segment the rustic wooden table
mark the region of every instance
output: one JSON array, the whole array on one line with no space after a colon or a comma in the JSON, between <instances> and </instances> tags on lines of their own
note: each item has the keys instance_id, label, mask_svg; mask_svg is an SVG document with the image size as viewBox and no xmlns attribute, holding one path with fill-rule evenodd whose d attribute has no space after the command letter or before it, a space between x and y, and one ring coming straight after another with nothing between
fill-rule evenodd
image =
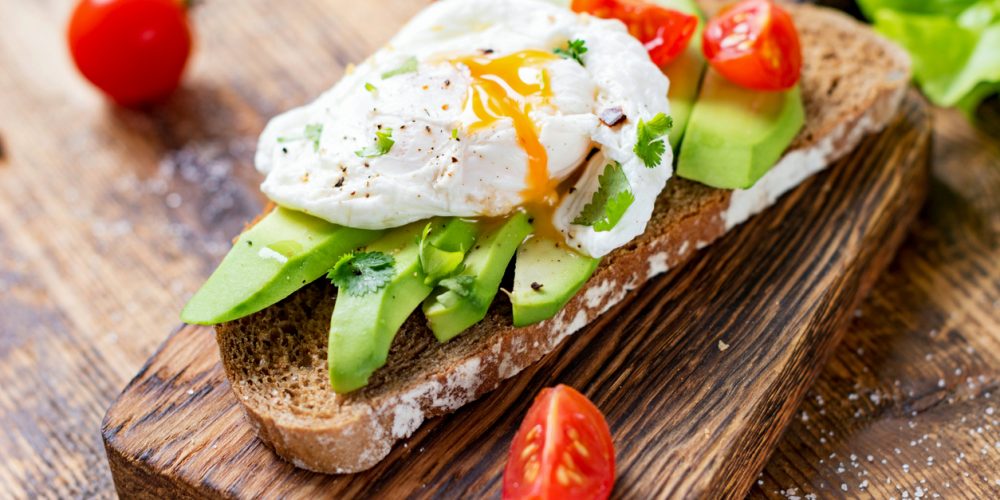
<instances>
[{"instance_id":1,"label":"rustic wooden table","mask_svg":"<svg viewBox=\"0 0 1000 500\"><path fill-rule=\"evenodd\" d=\"M179 308L227 250L229 239L262 205L251 164L255 138L268 116L306 101L338 79L346 64L363 58L418 9L422 2L325 0L296 3L293 11L266 1L206 2L195 13L199 47L184 88L166 104L142 113L109 107L75 73L64 46L63 31L71 0L27 2L1 0L0 35L0 382L0 496L102 497L114 494L98 429L106 407L177 322ZM933 496L982 498L1000 495L1000 141L974 129L952 111L937 111L935 177L929 201L899 256L866 302L750 496ZM268 37L293 37L299 50L268 53ZM987 123L995 131L1000 120Z\"/></svg>"}]
</instances>

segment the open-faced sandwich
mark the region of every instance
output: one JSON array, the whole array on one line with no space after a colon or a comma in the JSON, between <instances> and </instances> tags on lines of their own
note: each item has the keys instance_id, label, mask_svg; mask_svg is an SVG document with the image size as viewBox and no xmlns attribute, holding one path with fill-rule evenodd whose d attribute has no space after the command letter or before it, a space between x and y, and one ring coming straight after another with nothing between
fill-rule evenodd
<instances>
[{"instance_id":1,"label":"open-faced sandwich","mask_svg":"<svg viewBox=\"0 0 1000 500\"><path fill-rule=\"evenodd\" d=\"M457 409L530 365L650 278L678 264L853 148L863 134L880 129L894 115L909 78L909 62L901 51L843 15L814 7L748 0L707 17L689 0L573 0L572 5L542 0L443 0L429 5L382 48L314 102L274 118L261 135L255 165L266 176L261 189L276 205L237 239L232 250L183 311L185 322L216 325L221 357L232 388L262 440L299 467L330 473L356 472L373 466L429 417Z\"/></svg>"}]
</instances>

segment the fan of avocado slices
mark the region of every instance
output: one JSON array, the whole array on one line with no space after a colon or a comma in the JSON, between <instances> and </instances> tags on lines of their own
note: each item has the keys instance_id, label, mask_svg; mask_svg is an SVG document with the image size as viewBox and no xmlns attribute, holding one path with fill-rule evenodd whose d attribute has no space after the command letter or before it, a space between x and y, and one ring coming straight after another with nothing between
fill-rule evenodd
<instances>
[{"instance_id":1,"label":"fan of avocado slices","mask_svg":"<svg viewBox=\"0 0 1000 500\"><path fill-rule=\"evenodd\" d=\"M387 230L378 231L343 228L311 216L278 207L239 237L232 250L183 310L182 319L191 324L215 324L243 317L273 305L308 283L325 275L338 287L338 296L331 319L328 361L331 386L339 394L365 387L371 374L385 363L392 341L406 318L421 307L433 334L444 343L483 319L496 295L509 264L517 253L513 290L510 294L516 326L524 326L551 318L576 294L597 267L598 259L587 257L551 240L535 236L529 216L520 211L502 220L478 221L459 218L437 218Z\"/></svg>"},{"instance_id":2,"label":"fan of avocado slices","mask_svg":"<svg viewBox=\"0 0 1000 500\"><path fill-rule=\"evenodd\" d=\"M279 206L242 234L224 260L184 308L181 317L186 323L211 325L234 320L268 308L313 281L325 277L339 288L330 324L328 362L331 389L342 394L364 387L373 373L385 364L396 332L419 307L431 331L440 342L448 342L482 320L497 295L509 266L514 265L513 287L507 294L512 305L512 325L522 327L554 318L579 291L598 267L600 260L576 251L561 241L536 233L531 216L520 210L502 219L482 220L440 217L382 230L352 229ZM737 87L708 69L699 47L703 18L688 50L663 69L671 81L669 95L672 123L669 139L680 176L718 188L735 189L751 187L776 162L803 124L803 110L798 88L785 92L762 93ZM601 177L601 188L575 223L613 226L621 212L631 201L627 181L620 187L616 165L609 163ZM662 5L702 16L691 0L656 0ZM656 126L669 127L670 119Z\"/></svg>"}]
</instances>

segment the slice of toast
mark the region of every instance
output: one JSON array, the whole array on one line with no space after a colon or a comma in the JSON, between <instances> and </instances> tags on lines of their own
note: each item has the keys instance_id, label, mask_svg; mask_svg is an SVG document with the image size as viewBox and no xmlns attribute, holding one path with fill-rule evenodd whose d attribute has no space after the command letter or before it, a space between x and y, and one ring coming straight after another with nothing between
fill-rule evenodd
<instances>
[{"instance_id":1,"label":"slice of toast","mask_svg":"<svg viewBox=\"0 0 1000 500\"><path fill-rule=\"evenodd\" d=\"M395 442L412 434L426 418L452 411L493 389L547 353L650 278L684 262L697 249L709 244L735 225L769 205L785 191L853 149L863 134L881 129L895 113L909 81L909 61L904 52L845 15L823 8L789 5L802 40L804 65L801 84L806 111L806 125L779 164L747 191L718 190L676 178L669 180L644 234L608 256L582 290L555 318L523 329L512 327L510 303L499 293L486 319L449 343L438 344L419 313L412 315L395 338L386 366L375 373L367 387L349 395L336 395L329 387L326 365L327 332L337 290L325 280L318 280L282 302L249 317L217 326L217 338L223 364L234 392L259 436L280 455L302 468L328 473L350 473L370 468L387 455Z\"/></svg>"}]
</instances>

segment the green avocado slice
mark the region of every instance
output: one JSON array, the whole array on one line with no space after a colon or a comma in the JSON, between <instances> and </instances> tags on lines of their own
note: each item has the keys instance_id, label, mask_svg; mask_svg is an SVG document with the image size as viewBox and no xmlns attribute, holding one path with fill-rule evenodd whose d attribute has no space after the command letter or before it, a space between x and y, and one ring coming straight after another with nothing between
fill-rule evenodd
<instances>
[{"instance_id":1,"label":"green avocado slice","mask_svg":"<svg viewBox=\"0 0 1000 500\"><path fill-rule=\"evenodd\" d=\"M508 265L518 247L533 230L527 214L519 211L501 224L485 230L465 259L464 268L458 275L439 282L438 289L423 303L423 310L432 331L440 342L448 341L484 318L498 290Z\"/></svg>"},{"instance_id":2,"label":"green avocado slice","mask_svg":"<svg viewBox=\"0 0 1000 500\"><path fill-rule=\"evenodd\" d=\"M699 17L698 26L685 50L675 59L662 68L670 83L668 97L673 125L669 135L669 142L672 148L676 152L686 130L707 64L702 52L702 33L704 26L704 15L692 0L654 0L658 5Z\"/></svg>"},{"instance_id":3,"label":"green avocado slice","mask_svg":"<svg viewBox=\"0 0 1000 500\"><path fill-rule=\"evenodd\" d=\"M587 281L596 269L601 259L586 256L550 239L539 237L533 237L523 243L517 251L513 291L510 296L513 307L513 321L515 326L522 327L554 317Z\"/></svg>"},{"instance_id":4,"label":"green avocado slice","mask_svg":"<svg viewBox=\"0 0 1000 500\"><path fill-rule=\"evenodd\" d=\"M727 189L745 189L754 185L756 181L775 165L802 127L805 117L799 86L780 92L765 92L748 89L735 85L713 70L708 70L687 127L677 163L677 174L681 177L699 182L713 187Z\"/></svg>"},{"instance_id":5,"label":"green avocado slice","mask_svg":"<svg viewBox=\"0 0 1000 500\"><path fill-rule=\"evenodd\" d=\"M383 231L353 229L335 225L303 213L278 207L241 235L219 266L187 304L181 314L181 319L187 323L209 325L234 320L261 310L283 299L323 274L344 254L375 240Z\"/></svg>"},{"instance_id":6,"label":"green avocado slice","mask_svg":"<svg viewBox=\"0 0 1000 500\"><path fill-rule=\"evenodd\" d=\"M427 276L421 264L421 236L428 222L418 222L392 230L382 238L366 247L366 252L383 252L394 259L393 276L387 284L377 291L362 295L353 295L343 290L339 290L332 317L329 335L328 368L332 388L338 393L347 393L366 386L372 373L385 364L395 334L410 315L432 291L436 283L427 281ZM436 248L448 252L464 252L471 248L478 231L478 223L458 218L433 219L428 241Z\"/></svg>"}]
</instances>

